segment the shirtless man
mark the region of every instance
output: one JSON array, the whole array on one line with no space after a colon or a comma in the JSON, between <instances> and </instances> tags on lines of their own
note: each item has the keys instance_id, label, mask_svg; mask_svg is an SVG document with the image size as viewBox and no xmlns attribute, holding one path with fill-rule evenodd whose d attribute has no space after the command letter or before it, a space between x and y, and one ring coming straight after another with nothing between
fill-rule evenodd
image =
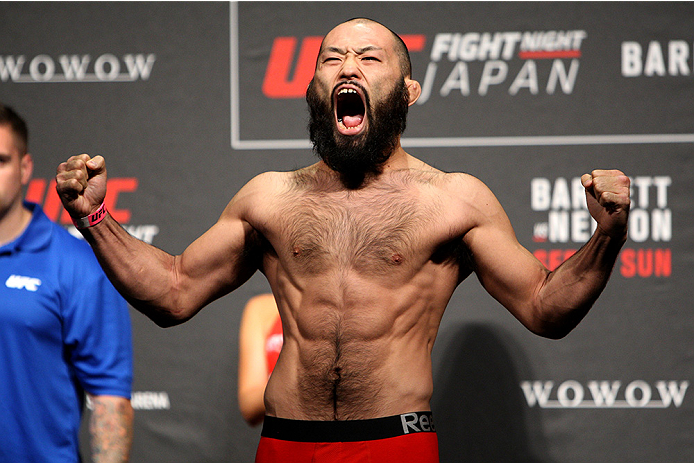
<instances>
[{"instance_id":1,"label":"shirtless man","mask_svg":"<svg viewBox=\"0 0 694 463\"><path fill-rule=\"evenodd\" d=\"M132 238L113 218L98 211L105 195L106 173L104 158L81 154L58 166L58 191L70 215L82 221L82 231L111 279L132 305L163 327L184 323L210 302L238 288L258 269L266 276L278 303L285 337L284 346L265 393L266 417L256 462L359 461L360 455L370 455L371 461L438 461L436 437L429 411L433 387L431 352L445 307L458 284L474 271L485 289L533 333L552 338L562 338L580 322L603 289L626 237L629 202L629 180L622 172L597 170L582 177L590 212L599 226L585 247L552 273L519 244L500 202L482 182L467 174L442 172L407 154L399 145L408 107L420 96L420 85L412 79L407 48L391 30L370 20L354 19L335 27L324 39L307 97L311 116L310 135L321 161L295 172L266 172L252 179L233 197L216 224L176 257Z\"/></svg>"}]
</instances>

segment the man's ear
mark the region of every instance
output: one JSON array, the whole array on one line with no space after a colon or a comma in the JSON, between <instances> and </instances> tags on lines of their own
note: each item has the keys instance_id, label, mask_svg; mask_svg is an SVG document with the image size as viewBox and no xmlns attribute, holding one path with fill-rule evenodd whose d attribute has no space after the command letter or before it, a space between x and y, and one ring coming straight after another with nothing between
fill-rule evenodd
<instances>
[{"instance_id":1,"label":"man's ear","mask_svg":"<svg viewBox=\"0 0 694 463\"><path fill-rule=\"evenodd\" d=\"M33 173L33 160L30 154L26 153L21 157L20 162L20 168L21 184L24 186L28 185Z\"/></svg>"},{"instance_id":2,"label":"man's ear","mask_svg":"<svg viewBox=\"0 0 694 463\"><path fill-rule=\"evenodd\" d=\"M420 96L422 91L419 82L411 79L405 79L406 86L408 90L409 100L408 106L414 104Z\"/></svg>"}]
</instances>

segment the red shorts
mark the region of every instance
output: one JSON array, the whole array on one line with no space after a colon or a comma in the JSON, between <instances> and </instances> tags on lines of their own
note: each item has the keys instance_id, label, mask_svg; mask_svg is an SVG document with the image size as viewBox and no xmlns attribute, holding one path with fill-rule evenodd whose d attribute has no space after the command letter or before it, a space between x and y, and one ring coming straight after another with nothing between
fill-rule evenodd
<instances>
[{"instance_id":1,"label":"red shorts","mask_svg":"<svg viewBox=\"0 0 694 463\"><path fill-rule=\"evenodd\" d=\"M430 412L419 412L368 420L332 421L304 421L284 419L266 416L256 457L255 463L401 463L405 461L415 461L419 463L439 463L438 442Z\"/></svg>"}]
</instances>

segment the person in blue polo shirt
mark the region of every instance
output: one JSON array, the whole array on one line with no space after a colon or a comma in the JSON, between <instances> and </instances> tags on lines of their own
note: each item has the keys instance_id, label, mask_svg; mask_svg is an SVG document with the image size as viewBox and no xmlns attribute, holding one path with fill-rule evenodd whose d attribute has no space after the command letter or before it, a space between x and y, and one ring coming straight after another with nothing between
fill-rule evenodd
<instances>
[{"instance_id":1,"label":"person in blue polo shirt","mask_svg":"<svg viewBox=\"0 0 694 463\"><path fill-rule=\"evenodd\" d=\"M133 411L130 401L132 381L132 338L128 306L107 279L87 243L70 235L64 228L50 221L39 205L23 201L23 191L32 174L33 160L27 149L27 130L25 122L11 108L0 104L0 437L0 462L80 462L78 436L86 393L94 408L89 424L94 462L120 462L128 460L132 441Z\"/></svg>"}]
</instances>

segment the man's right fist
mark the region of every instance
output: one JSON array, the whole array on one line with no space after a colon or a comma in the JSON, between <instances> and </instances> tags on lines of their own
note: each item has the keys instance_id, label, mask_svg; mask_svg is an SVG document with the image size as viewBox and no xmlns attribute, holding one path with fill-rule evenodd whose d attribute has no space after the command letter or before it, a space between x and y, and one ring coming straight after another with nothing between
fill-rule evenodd
<instances>
[{"instance_id":1,"label":"man's right fist","mask_svg":"<svg viewBox=\"0 0 694 463\"><path fill-rule=\"evenodd\" d=\"M106 172L105 161L102 156L96 156L92 159L87 153L71 157L65 162L60 164L57 169L56 182L56 188L59 196L65 208L74 220L85 217L97 211L103 202L106 194Z\"/></svg>"}]
</instances>

